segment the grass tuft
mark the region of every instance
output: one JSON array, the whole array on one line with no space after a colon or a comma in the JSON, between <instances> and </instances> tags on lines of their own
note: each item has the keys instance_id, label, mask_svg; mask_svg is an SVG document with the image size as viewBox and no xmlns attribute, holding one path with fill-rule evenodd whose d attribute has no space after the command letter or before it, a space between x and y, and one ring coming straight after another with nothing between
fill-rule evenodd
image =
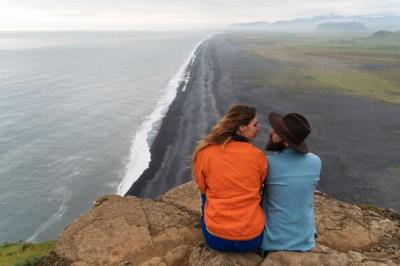
<instances>
[{"instance_id":1,"label":"grass tuft","mask_svg":"<svg viewBox=\"0 0 400 266\"><path fill-rule=\"evenodd\" d=\"M48 254L53 247L54 241L47 241L35 244L33 243L8 243L0 244L0 266L6 265L9 266L29 266L33 265L42 257Z\"/></svg>"},{"instance_id":2,"label":"grass tuft","mask_svg":"<svg viewBox=\"0 0 400 266\"><path fill-rule=\"evenodd\" d=\"M400 166L396 166L398 167L395 167L395 172L398 173L396 174L400 176Z\"/></svg>"}]
</instances>

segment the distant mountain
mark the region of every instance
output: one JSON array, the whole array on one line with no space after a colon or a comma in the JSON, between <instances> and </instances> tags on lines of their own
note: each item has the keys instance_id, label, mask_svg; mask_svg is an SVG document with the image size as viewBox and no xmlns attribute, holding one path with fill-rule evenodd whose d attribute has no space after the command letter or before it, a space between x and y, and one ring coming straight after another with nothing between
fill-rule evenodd
<instances>
[{"instance_id":1,"label":"distant mountain","mask_svg":"<svg viewBox=\"0 0 400 266\"><path fill-rule=\"evenodd\" d=\"M317 31L342 32L351 32L368 31L368 29L363 23L355 21L339 21L337 22L326 22L318 25L316 28Z\"/></svg>"},{"instance_id":2,"label":"distant mountain","mask_svg":"<svg viewBox=\"0 0 400 266\"><path fill-rule=\"evenodd\" d=\"M356 16L350 17L351 19L356 20L365 24L370 30L375 31L383 30L392 31L399 31L400 29L400 16L394 15L383 15L379 16Z\"/></svg>"},{"instance_id":3,"label":"distant mountain","mask_svg":"<svg viewBox=\"0 0 400 266\"><path fill-rule=\"evenodd\" d=\"M278 21L270 24L269 28L272 30L295 31L313 31L317 25L328 21L339 20L344 19L344 17L333 14L329 15L323 16L318 16L302 18L292 20L288 20Z\"/></svg>"},{"instance_id":4,"label":"distant mountain","mask_svg":"<svg viewBox=\"0 0 400 266\"><path fill-rule=\"evenodd\" d=\"M372 31L386 30L391 31L396 31L400 30L400 16L394 15L366 16L344 16L333 14L326 15L310 17L279 21L271 23L263 22L255 22L235 24L230 25L227 29L238 29L238 25L241 30L252 29L274 31L313 31L321 24L328 23L349 22L349 21L362 23L367 28Z\"/></svg>"},{"instance_id":5,"label":"distant mountain","mask_svg":"<svg viewBox=\"0 0 400 266\"><path fill-rule=\"evenodd\" d=\"M264 21L258 21L254 22L246 23L241 23L231 24L230 27L232 29L239 29L237 30L244 29L261 30L265 29L269 24L268 22Z\"/></svg>"},{"instance_id":6,"label":"distant mountain","mask_svg":"<svg viewBox=\"0 0 400 266\"><path fill-rule=\"evenodd\" d=\"M394 32L390 31L386 31L382 30L383 31L378 31L372 34L371 37L374 38L399 38L400 36L400 31Z\"/></svg>"}]
</instances>

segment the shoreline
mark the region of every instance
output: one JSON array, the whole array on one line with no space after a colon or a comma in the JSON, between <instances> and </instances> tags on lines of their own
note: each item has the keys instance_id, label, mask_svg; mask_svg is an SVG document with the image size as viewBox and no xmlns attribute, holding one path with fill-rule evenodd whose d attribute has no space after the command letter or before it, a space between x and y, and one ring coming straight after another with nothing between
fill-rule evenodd
<instances>
[{"instance_id":1,"label":"shoreline","mask_svg":"<svg viewBox=\"0 0 400 266\"><path fill-rule=\"evenodd\" d=\"M311 151L319 155L324 164L318 189L336 198L357 204L372 204L376 206L400 211L400 204L397 200L397 191L400 186L398 175L390 166L400 161L400 155L395 151L400 150L400 143L397 135L390 133L398 128L400 110L397 105L366 98L348 95L338 90L315 90L300 86L294 90L283 86L257 83L257 74L264 72L272 73L281 71L282 64L277 61L270 60L245 52L249 46L253 48L264 44L252 43L243 38L227 34L217 35L202 43L197 54L186 90L179 90L177 96L163 120L158 134L151 148L152 159L149 167L132 186L127 194L148 198L155 198L172 188L185 182L191 180L190 157L197 141L210 129L229 106L236 102L248 103L257 107L259 120L263 131L253 144L263 150L266 141L268 124L267 115L270 111L282 114L295 111L304 114L311 122L313 131L308 140Z\"/></svg>"},{"instance_id":2,"label":"shoreline","mask_svg":"<svg viewBox=\"0 0 400 266\"><path fill-rule=\"evenodd\" d=\"M191 180L190 157L195 144L211 125L217 121L219 114L212 102L213 97L211 82L213 77L209 76L211 72L206 68L211 66L213 62L207 56L206 52L209 48L208 44L212 38L208 38L201 43L196 52L194 61L191 67L188 82L186 87L182 86L177 90L177 94L174 100L171 104L163 120L158 133L154 140L150 149L151 159L149 166L133 184L126 194L141 197L155 198L169 190L187 181ZM209 101L201 101L205 96ZM193 115L197 115L197 119L193 119Z\"/></svg>"},{"instance_id":3,"label":"shoreline","mask_svg":"<svg viewBox=\"0 0 400 266\"><path fill-rule=\"evenodd\" d=\"M117 188L117 194L122 196L126 194L132 186L149 167L151 160L151 148L152 144L149 143L149 135L154 131L157 124L162 123L170 107L179 91L186 88L193 63L196 57L196 52L198 48L208 37L206 37L196 44L184 61L174 76L170 80L167 85L167 92L165 96L159 100L156 107L153 111L142 124L132 140L130 150L130 160L126 167L126 171L123 178Z\"/></svg>"}]
</instances>

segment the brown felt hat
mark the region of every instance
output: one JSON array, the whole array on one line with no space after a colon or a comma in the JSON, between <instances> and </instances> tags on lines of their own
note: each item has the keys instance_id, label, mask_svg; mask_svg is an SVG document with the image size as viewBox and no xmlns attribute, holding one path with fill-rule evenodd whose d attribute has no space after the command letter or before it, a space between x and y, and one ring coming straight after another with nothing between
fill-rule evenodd
<instances>
[{"instance_id":1,"label":"brown felt hat","mask_svg":"<svg viewBox=\"0 0 400 266\"><path fill-rule=\"evenodd\" d=\"M311 132L311 128L308 122L305 117L300 114L296 113L290 113L282 117L283 116L273 112L268 115L269 122L271 126L275 131L284 141L288 143L290 147L302 153L308 153L308 147L304 141Z\"/></svg>"}]
</instances>

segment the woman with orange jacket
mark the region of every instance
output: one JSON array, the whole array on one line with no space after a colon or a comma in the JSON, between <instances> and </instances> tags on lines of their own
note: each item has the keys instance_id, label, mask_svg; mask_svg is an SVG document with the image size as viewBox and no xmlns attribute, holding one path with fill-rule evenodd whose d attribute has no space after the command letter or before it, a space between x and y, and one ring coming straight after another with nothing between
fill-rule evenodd
<instances>
[{"instance_id":1,"label":"woman with orange jacket","mask_svg":"<svg viewBox=\"0 0 400 266\"><path fill-rule=\"evenodd\" d=\"M267 162L262 151L252 145L251 141L255 138L260 129L256 116L256 108L242 104L237 104L230 107L226 113L214 127L209 134L199 141L193 155L193 175L202 195L202 231L207 243L211 248L222 251L246 252L256 250L262 242L265 219L260 203L260 193L267 171Z\"/></svg>"}]
</instances>

